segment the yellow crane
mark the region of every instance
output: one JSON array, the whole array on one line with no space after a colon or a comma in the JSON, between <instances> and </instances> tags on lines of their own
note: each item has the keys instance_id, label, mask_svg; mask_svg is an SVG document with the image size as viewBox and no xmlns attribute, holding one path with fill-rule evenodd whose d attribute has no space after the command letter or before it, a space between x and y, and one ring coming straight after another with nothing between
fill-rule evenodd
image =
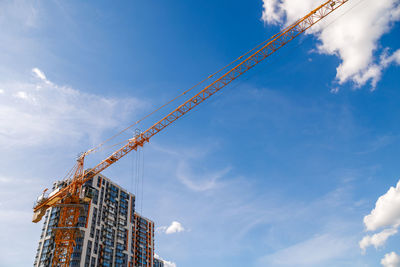
<instances>
[{"instance_id":1,"label":"yellow crane","mask_svg":"<svg viewBox=\"0 0 400 267\"><path fill-rule=\"evenodd\" d=\"M44 193L39 198L33 209L34 213L32 221L36 223L40 221L48 208L53 207L59 207L60 211L60 215L57 227L53 229L55 245L55 249L52 262L52 266L69 266L71 256L79 230L77 226L79 216L82 209L82 204L90 202L90 187L84 187L85 183L129 153L148 142L155 135L170 125L207 99L228 85L233 81L265 59L312 26L324 18L350 0L329 0L322 4L300 19L291 25L282 30L263 43L255 50L240 57L235 62L240 61L235 66L222 72L217 78L209 77L214 79L208 85L142 133L127 141L126 144L91 169L84 170L84 162L85 158L91 151L85 152L78 158L77 163L59 188L51 193L46 197Z\"/></svg>"}]
</instances>

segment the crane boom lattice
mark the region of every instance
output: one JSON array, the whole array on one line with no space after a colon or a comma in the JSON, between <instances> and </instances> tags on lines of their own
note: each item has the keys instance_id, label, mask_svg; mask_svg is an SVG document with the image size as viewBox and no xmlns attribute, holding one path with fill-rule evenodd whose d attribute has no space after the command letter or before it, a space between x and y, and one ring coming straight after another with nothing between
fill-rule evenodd
<instances>
[{"instance_id":1,"label":"crane boom lattice","mask_svg":"<svg viewBox=\"0 0 400 267\"><path fill-rule=\"evenodd\" d=\"M232 68L227 70L215 80L142 133L131 139L123 146L91 169L84 171L84 160L86 152L79 158L71 179L66 180L64 187L57 192L48 197L44 197L38 202L34 208L34 213L33 222L38 222L43 216L46 210L51 207L59 207L61 215L57 226L54 230L55 242L55 250L53 258L52 266L63 267L69 267L70 260L75 244L75 239L79 233L79 229L76 228L78 218L82 209L81 207L87 200L84 196L83 184L113 164L133 150L137 150L138 147L142 146L154 136L222 89L271 55L344 4L350 0L329 0L324 3L299 20L284 29L277 34L270 38L270 40L249 56L241 61Z\"/></svg>"}]
</instances>

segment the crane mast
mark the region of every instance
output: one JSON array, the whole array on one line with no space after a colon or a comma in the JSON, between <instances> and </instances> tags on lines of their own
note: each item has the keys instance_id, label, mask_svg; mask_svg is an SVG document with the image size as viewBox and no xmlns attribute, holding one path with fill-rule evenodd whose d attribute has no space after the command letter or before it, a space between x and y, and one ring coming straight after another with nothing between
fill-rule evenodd
<instances>
[{"instance_id":1,"label":"crane mast","mask_svg":"<svg viewBox=\"0 0 400 267\"><path fill-rule=\"evenodd\" d=\"M91 200L85 197L84 184L98 174L113 164L133 150L136 150L147 142L155 135L170 125L232 82L275 52L324 18L350 0L329 0L313 10L305 16L273 36L257 50L243 59L240 56L240 62L233 67L229 69L208 85L142 133L131 139L124 145L94 167L84 171L84 162L85 156L89 153L84 153L78 158L77 163L71 173L71 178L64 181L63 187L56 192L51 193L48 197L42 196L33 209L34 213L32 221L36 223L40 221L48 208L53 207L59 207L60 211L58 226L53 229L55 242L55 249L53 257L52 266L69 266L72 252L75 245L75 239L79 235L80 229L76 227L83 205Z\"/></svg>"}]
</instances>

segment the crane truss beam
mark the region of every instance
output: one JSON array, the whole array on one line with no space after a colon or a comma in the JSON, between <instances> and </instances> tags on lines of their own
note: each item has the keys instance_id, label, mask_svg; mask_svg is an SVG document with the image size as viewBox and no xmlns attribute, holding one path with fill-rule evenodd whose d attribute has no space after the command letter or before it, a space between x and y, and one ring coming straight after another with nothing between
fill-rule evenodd
<instances>
[{"instance_id":1,"label":"crane truss beam","mask_svg":"<svg viewBox=\"0 0 400 267\"><path fill-rule=\"evenodd\" d=\"M195 95L186 101L181 105L141 134L135 139L129 142L84 175L84 182L107 168L112 164L133 150L135 150L146 142L152 137L167 127L204 101L216 93L268 57L302 33L350 0L329 0L309 13L309 14L283 30L272 38L267 44L229 71Z\"/></svg>"},{"instance_id":2,"label":"crane truss beam","mask_svg":"<svg viewBox=\"0 0 400 267\"><path fill-rule=\"evenodd\" d=\"M137 137L132 139L125 145L90 170L85 172L84 175L74 178L78 183L82 184L89 180L93 177L107 168L133 150L135 150L146 142L152 137L167 127L204 101L216 93L268 57L302 33L350 0L329 0L312 11L307 15L290 26L284 29L273 37L267 44L237 65L198 93L186 101L181 105ZM51 201L66 194L68 188L65 188L57 194L45 201L41 203L34 208L34 212L50 206Z\"/></svg>"},{"instance_id":3,"label":"crane truss beam","mask_svg":"<svg viewBox=\"0 0 400 267\"><path fill-rule=\"evenodd\" d=\"M125 145L116 151L110 156L88 171L83 171L84 154L78 161L78 165L73 178L66 187L47 199L38 204L34 208L35 215L33 221L38 222L43 214L43 210L61 203L64 204L74 204L60 207L61 218L55 231L55 238L56 248L54 254L52 266L69 266L71 254L75 245L75 238L78 233L77 226L80 212L80 208L75 205L81 202L79 198L82 185L87 181L91 179L97 174L104 170L133 150L136 150L139 146L143 146L145 142L149 142L150 138L157 134L200 104L261 62L308 29L350 0L329 0L312 11L307 15L286 28L271 38L269 42L214 81L199 92L152 126L144 132L132 139Z\"/></svg>"}]
</instances>

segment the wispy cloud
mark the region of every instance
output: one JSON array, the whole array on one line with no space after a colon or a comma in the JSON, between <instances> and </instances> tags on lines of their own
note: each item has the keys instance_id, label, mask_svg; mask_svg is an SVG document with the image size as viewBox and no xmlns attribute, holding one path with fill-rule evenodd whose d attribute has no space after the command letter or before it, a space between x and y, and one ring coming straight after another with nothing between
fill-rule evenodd
<instances>
[{"instance_id":1,"label":"wispy cloud","mask_svg":"<svg viewBox=\"0 0 400 267\"><path fill-rule=\"evenodd\" d=\"M334 236L330 234L323 234L325 235L320 235L286 248L274 253L261 258L259 262L260 266L323 266L328 261L343 256L343 253L349 250L352 246L352 239L344 236Z\"/></svg>"},{"instance_id":2,"label":"wispy cloud","mask_svg":"<svg viewBox=\"0 0 400 267\"><path fill-rule=\"evenodd\" d=\"M186 190L174 184L172 195L164 191L158 192L162 197L162 203L168 203L167 209L170 211L164 215L164 221L170 222L171 214L182 216L185 221L185 228L190 227L191 231L184 235L179 235L179 242L167 235L161 234L167 230L169 224L160 228L157 239L164 244L169 244L169 249L164 248L163 253L175 259L180 259L184 256L189 240L197 239L202 248L195 245L192 249L201 251L211 257L216 253L221 253L212 249L224 245L230 250L223 252L226 258L238 251L256 251L248 266L275 266L271 263L279 262L283 258L289 258L288 253L305 253L302 259L292 260L292 265L288 262L286 266L312 266L306 264L311 262L316 266L321 266L325 263L334 260L348 259L349 255L358 249L357 243L361 230L358 225L349 224L350 218L345 214L353 214L355 202L351 198L350 188L347 184L339 187L328 193L321 193L317 199L306 201L287 196L284 192L277 193L275 188L263 188L262 194L258 194L253 179L248 177L239 177L237 171L232 171L232 178L221 180L221 186L216 186L211 190L203 191L193 194L193 190L186 186ZM185 162L190 166L196 166L198 159L194 157L188 157ZM320 247L320 255L316 255L307 261L307 257L315 252L314 246ZM170 177L176 170L169 170L162 169L163 176ZM249 243L264 244L257 248L252 248ZM168 161L177 163L176 157L170 157ZM209 218L213 218L213 226L211 229ZM166 148L165 153L172 155L170 150ZM261 259L257 260L260 255L264 255ZM208 197L205 204L204 196ZM301 232L300 239L297 231ZM257 237L252 236L257 232Z\"/></svg>"},{"instance_id":3,"label":"wispy cloud","mask_svg":"<svg viewBox=\"0 0 400 267\"><path fill-rule=\"evenodd\" d=\"M0 143L3 147L26 146L35 146L60 142L79 140L79 138L88 136L95 143L105 130L114 128L145 105L143 101L133 98L126 99L108 98L99 95L89 94L67 86L58 85L48 80L44 72L37 68L33 68L34 80L27 79L23 81L17 81L0 84L5 89L0 100L0 122L2 126L0 130Z\"/></svg>"},{"instance_id":4,"label":"wispy cloud","mask_svg":"<svg viewBox=\"0 0 400 267\"><path fill-rule=\"evenodd\" d=\"M37 68L33 68L32 71L35 75L38 78L42 80L42 81L49 82L46 77L44 73L39 69Z\"/></svg>"},{"instance_id":5,"label":"wispy cloud","mask_svg":"<svg viewBox=\"0 0 400 267\"><path fill-rule=\"evenodd\" d=\"M395 135L391 134L385 134L387 135L378 136L373 140L364 146L363 150L356 152L356 154L363 155L361 154L366 154L374 152L386 147L395 142L399 137Z\"/></svg>"},{"instance_id":6,"label":"wispy cloud","mask_svg":"<svg viewBox=\"0 0 400 267\"><path fill-rule=\"evenodd\" d=\"M349 259L353 251L357 249L357 241L359 234L358 226L352 222L351 216L347 215L354 212L353 208L357 205L356 201L352 200L351 187L343 185L313 201L288 204L283 201L284 204L280 205L281 213L287 214L288 218L282 217L278 221L268 222L269 221L260 222L259 226L271 224L276 225L289 224L285 227L293 227L303 232L300 239L298 234L292 242L282 242L282 239L288 238L284 233L284 228L275 227L275 231L281 230L273 240L269 239L268 243L273 243L270 248L273 252L267 253L257 261L257 266L338 266L333 263ZM273 213L279 215L279 211Z\"/></svg>"},{"instance_id":7,"label":"wispy cloud","mask_svg":"<svg viewBox=\"0 0 400 267\"><path fill-rule=\"evenodd\" d=\"M202 174L194 174L189 167L187 162L181 161L178 166L176 174L178 178L183 184L189 188L194 191L205 191L213 189L218 185L218 181L223 177L228 174L231 169L229 166L221 170L201 173Z\"/></svg>"},{"instance_id":8,"label":"wispy cloud","mask_svg":"<svg viewBox=\"0 0 400 267\"><path fill-rule=\"evenodd\" d=\"M192 146L192 147L179 148L165 147L153 142L151 146L159 152L169 155L169 158L177 162L174 174L177 178L179 182L192 191L201 192L205 192L214 189L223 184L221 180L233 169L229 165L223 168L219 168L215 169L209 166L202 165L193 172L193 166L195 163L202 162L212 153L215 148L215 144L203 146L202 148Z\"/></svg>"},{"instance_id":9,"label":"wispy cloud","mask_svg":"<svg viewBox=\"0 0 400 267\"><path fill-rule=\"evenodd\" d=\"M317 48L319 53L338 56L341 60L341 64L337 68L336 79L340 85L350 80L358 87L370 82L374 89L381 76L383 70L393 63L399 64L399 59L400 49L390 55L387 49L380 57L373 56L378 49L378 42L385 33L389 32L393 24L400 19L400 4L395 0L378 1L372 0L365 0L363 1L350 1L336 11L323 21L311 28L307 33L315 35L319 39L320 43ZM321 0L308 0L304 1L290 0L286 1L280 0L263 0L264 4L264 10L262 18L267 24L288 24L293 22L301 16L306 14L311 10L321 4ZM337 88L332 92L337 93Z\"/></svg>"}]
</instances>

